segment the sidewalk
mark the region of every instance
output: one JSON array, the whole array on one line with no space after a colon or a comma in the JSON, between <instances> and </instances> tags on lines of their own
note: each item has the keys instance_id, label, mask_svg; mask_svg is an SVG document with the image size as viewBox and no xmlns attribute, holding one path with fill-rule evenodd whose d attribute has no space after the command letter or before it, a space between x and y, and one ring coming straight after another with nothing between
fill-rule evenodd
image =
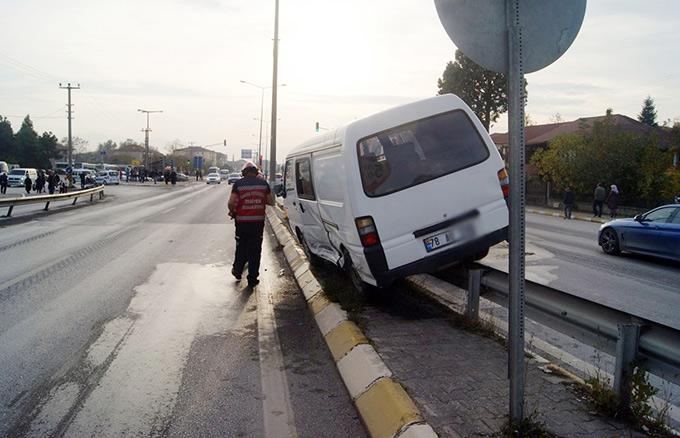
<instances>
[{"instance_id":1,"label":"sidewalk","mask_svg":"<svg viewBox=\"0 0 680 438\"><path fill-rule=\"evenodd\" d=\"M504 346L496 340L456 327L446 313L427 304L410 303L408 298L394 297L394 304L380 303L375 307L366 307L360 317L365 332L385 362L418 405L427 421L441 437L500 436L509 411L508 404L507 353ZM533 359L526 359L525 417L532 417L548 431L560 437L632 437L645 436L616 421L594 415L574 391L571 381L547 371L546 365ZM409 309L404 309L405 300Z\"/></svg>"},{"instance_id":2,"label":"sidewalk","mask_svg":"<svg viewBox=\"0 0 680 438\"><path fill-rule=\"evenodd\" d=\"M544 207L527 206L525 210L527 214L528 213L544 215L556 217L560 218L564 218L564 212L561 210ZM598 223L605 223L612 219L608 217L604 217L604 212L602 218L594 217L592 215L585 213L580 213L572 212L572 216L571 220L577 220Z\"/></svg>"}]
</instances>

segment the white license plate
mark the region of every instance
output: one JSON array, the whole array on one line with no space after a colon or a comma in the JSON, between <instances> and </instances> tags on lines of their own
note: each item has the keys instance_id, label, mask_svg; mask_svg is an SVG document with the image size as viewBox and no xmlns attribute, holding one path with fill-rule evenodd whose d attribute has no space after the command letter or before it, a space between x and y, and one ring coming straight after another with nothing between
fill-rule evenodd
<instances>
[{"instance_id":1,"label":"white license plate","mask_svg":"<svg viewBox=\"0 0 680 438\"><path fill-rule=\"evenodd\" d=\"M456 227L430 237L423 239L427 252L431 252L442 247L468 238L472 235L473 231L471 224L464 224Z\"/></svg>"},{"instance_id":2,"label":"white license plate","mask_svg":"<svg viewBox=\"0 0 680 438\"><path fill-rule=\"evenodd\" d=\"M450 230L430 237L423 240L427 251L430 252L447 245L453 243L459 239L458 234L454 230Z\"/></svg>"}]
</instances>

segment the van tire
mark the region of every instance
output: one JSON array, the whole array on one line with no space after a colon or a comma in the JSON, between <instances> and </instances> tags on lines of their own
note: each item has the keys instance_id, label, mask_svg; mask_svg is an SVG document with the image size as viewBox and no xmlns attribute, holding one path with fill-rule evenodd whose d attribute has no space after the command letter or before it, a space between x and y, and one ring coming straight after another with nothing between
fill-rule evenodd
<instances>
[{"instance_id":1,"label":"van tire","mask_svg":"<svg viewBox=\"0 0 680 438\"><path fill-rule=\"evenodd\" d=\"M318 256L313 254L306 241L303 234L298 230L297 234L298 236L298 240L311 266L316 267L321 267L323 264L323 259Z\"/></svg>"},{"instance_id":2,"label":"van tire","mask_svg":"<svg viewBox=\"0 0 680 438\"><path fill-rule=\"evenodd\" d=\"M360 276L354 265L350 256L346 249L343 248L343 254L344 264L343 269L348 276L352 284L353 288L357 291L362 294L367 294L372 292L375 288L375 287L363 281Z\"/></svg>"},{"instance_id":3,"label":"van tire","mask_svg":"<svg viewBox=\"0 0 680 438\"><path fill-rule=\"evenodd\" d=\"M489 248L486 249L477 253L473 256L473 260L476 261L480 260L486 257L489 253Z\"/></svg>"}]
</instances>

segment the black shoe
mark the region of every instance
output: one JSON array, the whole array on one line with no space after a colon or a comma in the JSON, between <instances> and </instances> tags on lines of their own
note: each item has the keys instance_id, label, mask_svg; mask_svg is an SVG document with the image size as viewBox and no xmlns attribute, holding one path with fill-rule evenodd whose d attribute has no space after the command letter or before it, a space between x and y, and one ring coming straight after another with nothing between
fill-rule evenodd
<instances>
[{"instance_id":1,"label":"black shoe","mask_svg":"<svg viewBox=\"0 0 680 438\"><path fill-rule=\"evenodd\" d=\"M257 286L260 282L258 279L253 279L255 280L248 279L248 287L252 289L253 288Z\"/></svg>"},{"instance_id":2,"label":"black shoe","mask_svg":"<svg viewBox=\"0 0 680 438\"><path fill-rule=\"evenodd\" d=\"M235 269L233 268L232 267L231 273L236 279L240 281L242 279L242 275L241 273L237 273Z\"/></svg>"}]
</instances>

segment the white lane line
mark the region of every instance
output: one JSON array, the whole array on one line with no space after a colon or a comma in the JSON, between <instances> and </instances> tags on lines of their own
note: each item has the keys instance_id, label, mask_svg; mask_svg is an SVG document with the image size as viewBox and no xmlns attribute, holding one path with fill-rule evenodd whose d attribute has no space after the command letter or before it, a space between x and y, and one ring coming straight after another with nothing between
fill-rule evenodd
<instances>
[{"instance_id":1,"label":"white lane line","mask_svg":"<svg viewBox=\"0 0 680 438\"><path fill-rule=\"evenodd\" d=\"M269 279L264 275L257 289L258 297L258 335L261 381L263 397L264 429L266 438L293 438L297 437L292 407L290 401L281 348L278 337L274 312L273 299Z\"/></svg>"}]
</instances>

